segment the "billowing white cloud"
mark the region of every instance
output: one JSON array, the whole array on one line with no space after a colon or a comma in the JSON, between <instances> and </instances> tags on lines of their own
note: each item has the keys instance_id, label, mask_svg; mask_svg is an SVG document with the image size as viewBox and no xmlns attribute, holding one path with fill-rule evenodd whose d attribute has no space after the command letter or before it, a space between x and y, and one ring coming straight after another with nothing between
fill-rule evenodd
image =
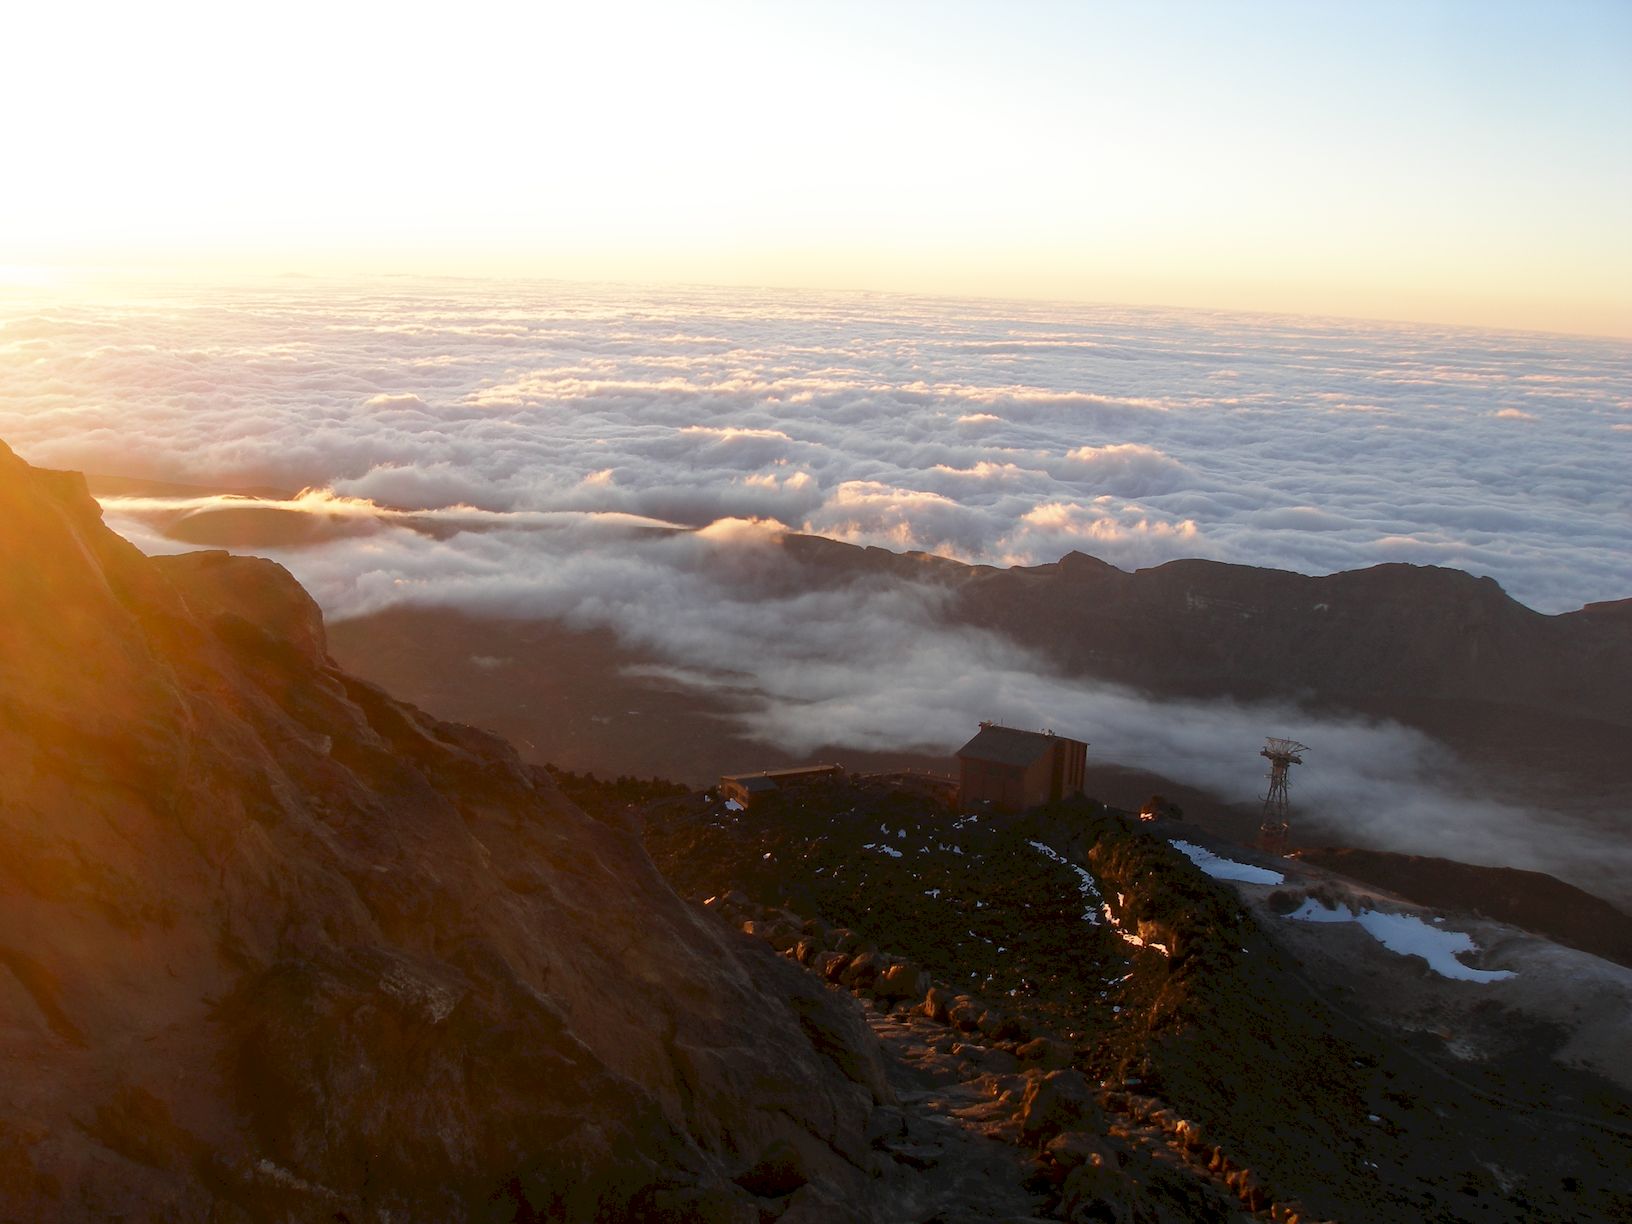
<instances>
[{"instance_id":1,"label":"billowing white cloud","mask_svg":"<svg viewBox=\"0 0 1632 1224\"><path fill-rule=\"evenodd\" d=\"M36 462L171 479L298 488L312 484L406 508L468 504L494 510L611 510L701 526L718 517L761 517L875 543L940 551L977 561L1050 561L1061 546L1139 538L1151 544L1107 555L1131 564L1168 557L1167 540L1213 559L1322 572L1394 560L1438 561L1492 576L1530 606L1554 612L1632 592L1632 503L1626 489L1627 345L1612 341L1174 312L760 293L620 291L535 283L395 282L356 287L292 281L276 291L241 289L0 305L0 435ZM1095 509L1041 524L1046 507L1095 508L1106 495L1122 501L1114 519Z\"/></svg>"},{"instance_id":2,"label":"billowing white cloud","mask_svg":"<svg viewBox=\"0 0 1632 1224\"><path fill-rule=\"evenodd\" d=\"M1402 848L1455 852L1433 830L1461 827L1544 866L1589 862L1563 820L1541 839L1521 812L1444 786L1433 747L1399 728L1342 723L1304 712L1160 702L1052 676L1047 665L988 635L942 625L934 591L906 582L807 590L772 544L783 527L995 564L1048 562L1075 548L1130 568L1190 556L1323 573L1389 561L1432 562L1490 575L1528 604L1550 613L1632 594L1628 345L1609 341L1155 311L758 293L619 291L544 284L394 283L360 292L302 282L278 290L224 290L0 306L0 435L34 463L213 485L329 488L338 500L293 507L340 524L277 552L335 617L409 600L608 626L686 683L734 692L747 727L792 749L820 744L947 750L977 718L1085 728L1099 758L1145 765L1228 794L1258 781L1251 763L1262 734L1289 726L1321 752L1307 779L1310 817L1349 831L1384 830ZM198 506L110 503L110 520L148 549L171 549L157 526Z\"/></svg>"},{"instance_id":3,"label":"billowing white cloud","mask_svg":"<svg viewBox=\"0 0 1632 1224\"><path fill-rule=\"evenodd\" d=\"M1173 492L1197 483L1195 477L1185 466L1152 446L1136 443L1121 443L1098 446L1079 446L1067 452L1065 458L1083 480L1104 492L1124 497L1141 497Z\"/></svg>"},{"instance_id":4,"label":"billowing white cloud","mask_svg":"<svg viewBox=\"0 0 1632 1224\"><path fill-rule=\"evenodd\" d=\"M1138 507L1105 495L1085 505L1074 502L1049 502L1027 511L1005 541L1009 556L1018 560L1040 555L1060 555L1073 550L1086 552L1125 569L1137 569L1196 555L1203 549L1194 520L1171 521L1153 518Z\"/></svg>"}]
</instances>

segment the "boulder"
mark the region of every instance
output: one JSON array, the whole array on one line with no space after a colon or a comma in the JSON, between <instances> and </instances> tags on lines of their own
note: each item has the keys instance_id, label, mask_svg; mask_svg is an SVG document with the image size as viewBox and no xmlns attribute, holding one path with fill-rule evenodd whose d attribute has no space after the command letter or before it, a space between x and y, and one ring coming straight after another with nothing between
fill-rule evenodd
<instances>
[{"instance_id":1,"label":"boulder","mask_svg":"<svg viewBox=\"0 0 1632 1224\"><path fill-rule=\"evenodd\" d=\"M825 953L821 966L821 973L826 981L837 984L842 983L850 965L852 957L847 954L835 952Z\"/></svg>"},{"instance_id":2,"label":"boulder","mask_svg":"<svg viewBox=\"0 0 1632 1224\"><path fill-rule=\"evenodd\" d=\"M965 1032L978 1031L983 1009L965 997L960 997L948 1011L948 1018L951 1025Z\"/></svg>"},{"instance_id":3,"label":"boulder","mask_svg":"<svg viewBox=\"0 0 1632 1224\"><path fill-rule=\"evenodd\" d=\"M921 997L929 990L930 981L928 973L909 962L901 962L890 966L877 978L873 988L876 995L882 999L897 1000Z\"/></svg>"},{"instance_id":4,"label":"boulder","mask_svg":"<svg viewBox=\"0 0 1632 1224\"><path fill-rule=\"evenodd\" d=\"M874 981L888 966L884 956L873 950L866 950L853 957L844 971L840 979L843 984L855 990L865 990L871 987Z\"/></svg>"},{"instance_id":5,"label":"boulder","mask_svg":"<svg viewBox=\"0 0 1632 1224\"><path fill-rule=\"evenodd\" d=\"M829 951L818 951L811 959L808 964L809 969L818 976L830 981L836 980L837 967L843 965L846 959L840 954Z\"/></svg>"},{"instance_id":6,"label":"boulder","mask_svg":"<svg viewBox=\"0 0 1632 1224\"><path fill-rule=\"evenodd\" d=\"M775 918L761 925L761 934L775 951L784 953L793 949L801 937L798 925L785 918Z\"/></svg>"},{"instance_id":7,"label":"boulder","mask_svg":"<svg viewBox=\"0 0 1632 1224\"><path fill-rule=\"evenodd\" d=\"M931 1019L944 1024L949 1022L952 998L948 992L938 987L932 987L927 991L920 1009L921 1013Z\"/></svg>"},{"instance_id":8,"label":"boulder","mask_svg":"<svg viewBox=\"0 0 1632 1224\"><path fill-rule=\"evenodd\" d=\"M1192 1120L1180 1120L1174 1130L1174 1135L1187 1151L1198 1152L1206 1149L1205 1133L1200 1124Z\"/></svg>"},{"instance_id":9,"label":"boulder","mask_svg":"<svg viewBox=\"0 0 1632 1224\"><path fill-rule=\"evenodd\" d=\"M978 1023L981 1032L995 1041L1022 1041L1030 1036L1029 1025L1021 1018L992 1009L988 1009L981 1014Z\"/></svg>"},{"instance_id":10,"label":"boulder","mask_svg":"<svg viewBox=\"0 0 1632 1224\"><path fill-rule=\"evenodd\" d=\"M1091 1160L1097 1160L1101 1164L1114 1169L1118 1166L1110 1148L1099 1135L1085 1131L1066 1131L1057 1135L1045 1145L1045 1151L1061 1168L1072 1169Z\"/></svg>"},{"instance_id":11,"label":"boulder","mask_svg":"<svg viewBox=\"0 0 1632 1224\"><path fill-rule=\"evenodd\" d=\"M1046 1069L1062 1069L1069 1066L1073 1059L1073 1049L1062 1042L1048 1037L1038 1037L1019 1045L1015 1054L1024 1062L1034 1062Z\"/></svg>"},{"instance_id":12,"label":"boulder","mask_svg":"<svg viewBox=\"0 0 1632 1224\"><path fill-rule=\"evenodd\" d=\"M1022 1134L1029 1143L1045 1140L1064 1130L1103 1131L1103 1116L1087 1081L1079 1071L1072 1069L1050 1072L1030 1083L1023 1099L1020 1114Z\"/></svg>"}]
</instances>

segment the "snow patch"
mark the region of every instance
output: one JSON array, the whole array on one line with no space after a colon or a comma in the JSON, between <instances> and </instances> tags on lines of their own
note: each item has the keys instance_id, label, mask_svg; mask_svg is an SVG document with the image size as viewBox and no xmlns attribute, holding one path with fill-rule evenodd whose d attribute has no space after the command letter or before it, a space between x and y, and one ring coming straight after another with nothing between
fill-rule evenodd
<instances>
[{"instance_id":1,"label":"snow patch","mask_svg":"<svg viewBox=\"0 0 1632 1224\"><path fill-rule=\"evenodd\" d=\"M863 849L872 850L877 850L886 855L898 859L903 857L903 852L892 847L881 843L868 843L863 846Z\"/></svg>"},{"instance_id":2,"label":"snow patch","mask_svg":"<svg viewBox=\"0 0 1632 1224\"><path fill-rule=\"evenodd\" d=\"M1091 874L1084 868L1070 861L1046 844L1039 841L1032 840L1027 843L1046 857L1071 869L1078 877L1078 889L1087 903L1082 919L1096 926L1100 922L1098 907L1101 898Z\"/></svg>"},{"instance_id":3,"label":"snow patch","mask_svg":"<svg viewBox=\"0 0 1632 1224\"><path fill-rule=\"evenodd\" d=\"M1241 863L1222 857L1203 847L1180 840L1174 840L1171 844L1211 878L1258 884L1282 884L1285 878L1283 874L1266 868Z\"/></svg>"},{"instance_id":4,"label":"snow patch","mask_svg":"<svg viewBox=\"0 0 1632 1224\"><path fill-rule=\"evenodd\" d=\"M1156 951L1171 958L1171 950L1162 943L1147 940L1135 933L1129 931L1121 925L1109 906L1105 904L1100 908L1105 920L1120 938L1132 946ZM1122 894L1118 893L1118 904L1122 904Z\"/></svg>"},{"instance_id":5,"label":"snow patch","mask_svg":"<svg viewBox=\"0 0 1632 1224\"><path fill-rule=\"evenodd\" d=\"M1433 971L1449 979L1485 983L1504 980L1516 976L1511 970L1476 970L1457 959L1457 953L1478 952L1478 946L1467 933L1439 929L1412 915L1364 909L1353 911L1346 907L1328 909L1314 898L1306 898L1302 906L1287 916L1290 920L1323 923L1355 922L1387 949L1400 955L1421 957Z\"/></svg>"},{"instance_id":6,"label":"snow patch","mask_svg":"<svg viewBox=\"0 0 1632 1224\"><path fill-rule=\"evenodd\" d=\"M745 810L744 805L735 799L728 799L724 806L727 811L738 812Z\"/></svg>"}]
</instances>

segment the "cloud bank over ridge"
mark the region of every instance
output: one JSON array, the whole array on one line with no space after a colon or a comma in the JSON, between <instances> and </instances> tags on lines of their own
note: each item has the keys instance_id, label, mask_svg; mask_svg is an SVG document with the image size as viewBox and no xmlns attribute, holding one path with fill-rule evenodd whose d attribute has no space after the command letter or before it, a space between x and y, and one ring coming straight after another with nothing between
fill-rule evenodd
<instances>
[{"instance_id":1,"label":"cloud bank over ridge","mask_svg":"<svg viewBox=\"0 0 1632 1224\"><path fill-rule=\"evenodd\" d=\"M812 591L795 582L774 539L782 527L995 564L1047 562L1076 547L1129 569L1189 555L1320 573L1392 560L1455 565L1495 579L1544 612L1632 594L1632 497L1625 480L1632 419L1632 348L1606 341L1187 313L711 291L684 293L459 283L158 295L138 303L69 302L0 317L0 434L32 462L206 484L328 488L289 509L330 523L294 547L256 547L286 563L334 617L407 601L605 626L661 659L666 681L730 696L744 731L797 753L823 746L948 751L978 718L1079 731L1100 759L1149 768L1243 801L1257 793L1256 747L1265 733L1295 733L1319 751L1301 796L1331 836L1449 854L1472 828L1493 861L1531 863L1582 879L1580 864L1632 868L1566 819L1540 832L1531 813L1447 786L1437 747L1414 732L1274 707L1160 701L1051 674L1049 665L984 632L942 624L933 592L899 581ZM109 522L151 551L178 550L159 525L222 503L109 500Z\"/></svg>"},{"instance_id":2,"label":"cloud bank over ridge","mask_svg":"<svg viewBox=\"0 0 1632 1224\"><path fill-rule=\"evenodd\" d=\"M1625 482L1632 415L1632 346L1611 341L1272 317L781 293L600 290L578 286L441 282L315 288L297 280L269 290L154 293L139 301L0 302L0 433L34 462L208 483L312 485L411 509L465 503L491 510L615 510L696 526L724 517L761 517L825 535L1000 564L1050 561L1074 546L1129 569L1189 555L1319 573L1389 561L1446 564L1494 577L1518 599L1549 613L1632 593L1632 497Z\"/></svg>"}]
</instances>

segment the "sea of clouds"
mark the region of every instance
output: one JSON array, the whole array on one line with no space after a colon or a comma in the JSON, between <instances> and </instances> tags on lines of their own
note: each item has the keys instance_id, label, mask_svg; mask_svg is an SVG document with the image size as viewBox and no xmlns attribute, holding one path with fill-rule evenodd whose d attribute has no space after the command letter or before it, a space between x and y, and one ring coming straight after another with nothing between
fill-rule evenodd
<instances>
[{"instance_id":1,"label":"sea of clouds","mask_svg":"<svg viewBox=\"0 0 1632 1224\"><path fill-rule=\"evenodd\" d=\"M1547 613L1632 594L1632 344L1604 340L1266 316L716 290L669 292L545 284L382 282L360 288L286 280L273 288L0 300L0 435L34 462L187 481L320 487L402 506L627 512L698 527L724 517L762 517L827 536L1001 564L1051 561L1075 547L1129 569L1189 556L1323 573L1395 560L1447 565L1494 577L1519 600Z\"/></svg>"},{"instance_id":2,"label":"sea of clouds","mask_svg":"<svg viewBox=\"0 0 1632 1224\"><path fill-rule=\"evenodd\" d=\"M1146 767L1240 800L1261 790L1256 749L1265 734L1295 734L1318 750L1296 785L1308 820L1343 838L1432 853L1476 826L1490 860L1544 866L1579 879L1632 866L1622 849L1605 861L1591 829L1556 822L1542 834L1532 813L1449 786L1437 746L1402 727L1338 721L1282 707L1164 701L1062 677L1009 642L940 621L935 593L903 581L815 591L794 580L774 539L782 528L996 564L1049 562L1076 548L1128 569L1191 556L1322 573L1391 561L1443 564L1494 577L1519 600L1550 613L1632 593L1632 344L1581 338L1209 313L718 290L666 291L527 283L384 281L362 286L291 280L268 286L0 300L0 436L33 463L207 485L326 489L304 507L366 522L319 545L274 551L337 618L409 601L607 626L661 660L662 679L728 697L747 732L796 753L822 746L950 752L980 717L1082 735L1099 759ZM109 521L150 551L177 550L158 527L189 503L109 500Z\"/></svg>"}]
</instances>

